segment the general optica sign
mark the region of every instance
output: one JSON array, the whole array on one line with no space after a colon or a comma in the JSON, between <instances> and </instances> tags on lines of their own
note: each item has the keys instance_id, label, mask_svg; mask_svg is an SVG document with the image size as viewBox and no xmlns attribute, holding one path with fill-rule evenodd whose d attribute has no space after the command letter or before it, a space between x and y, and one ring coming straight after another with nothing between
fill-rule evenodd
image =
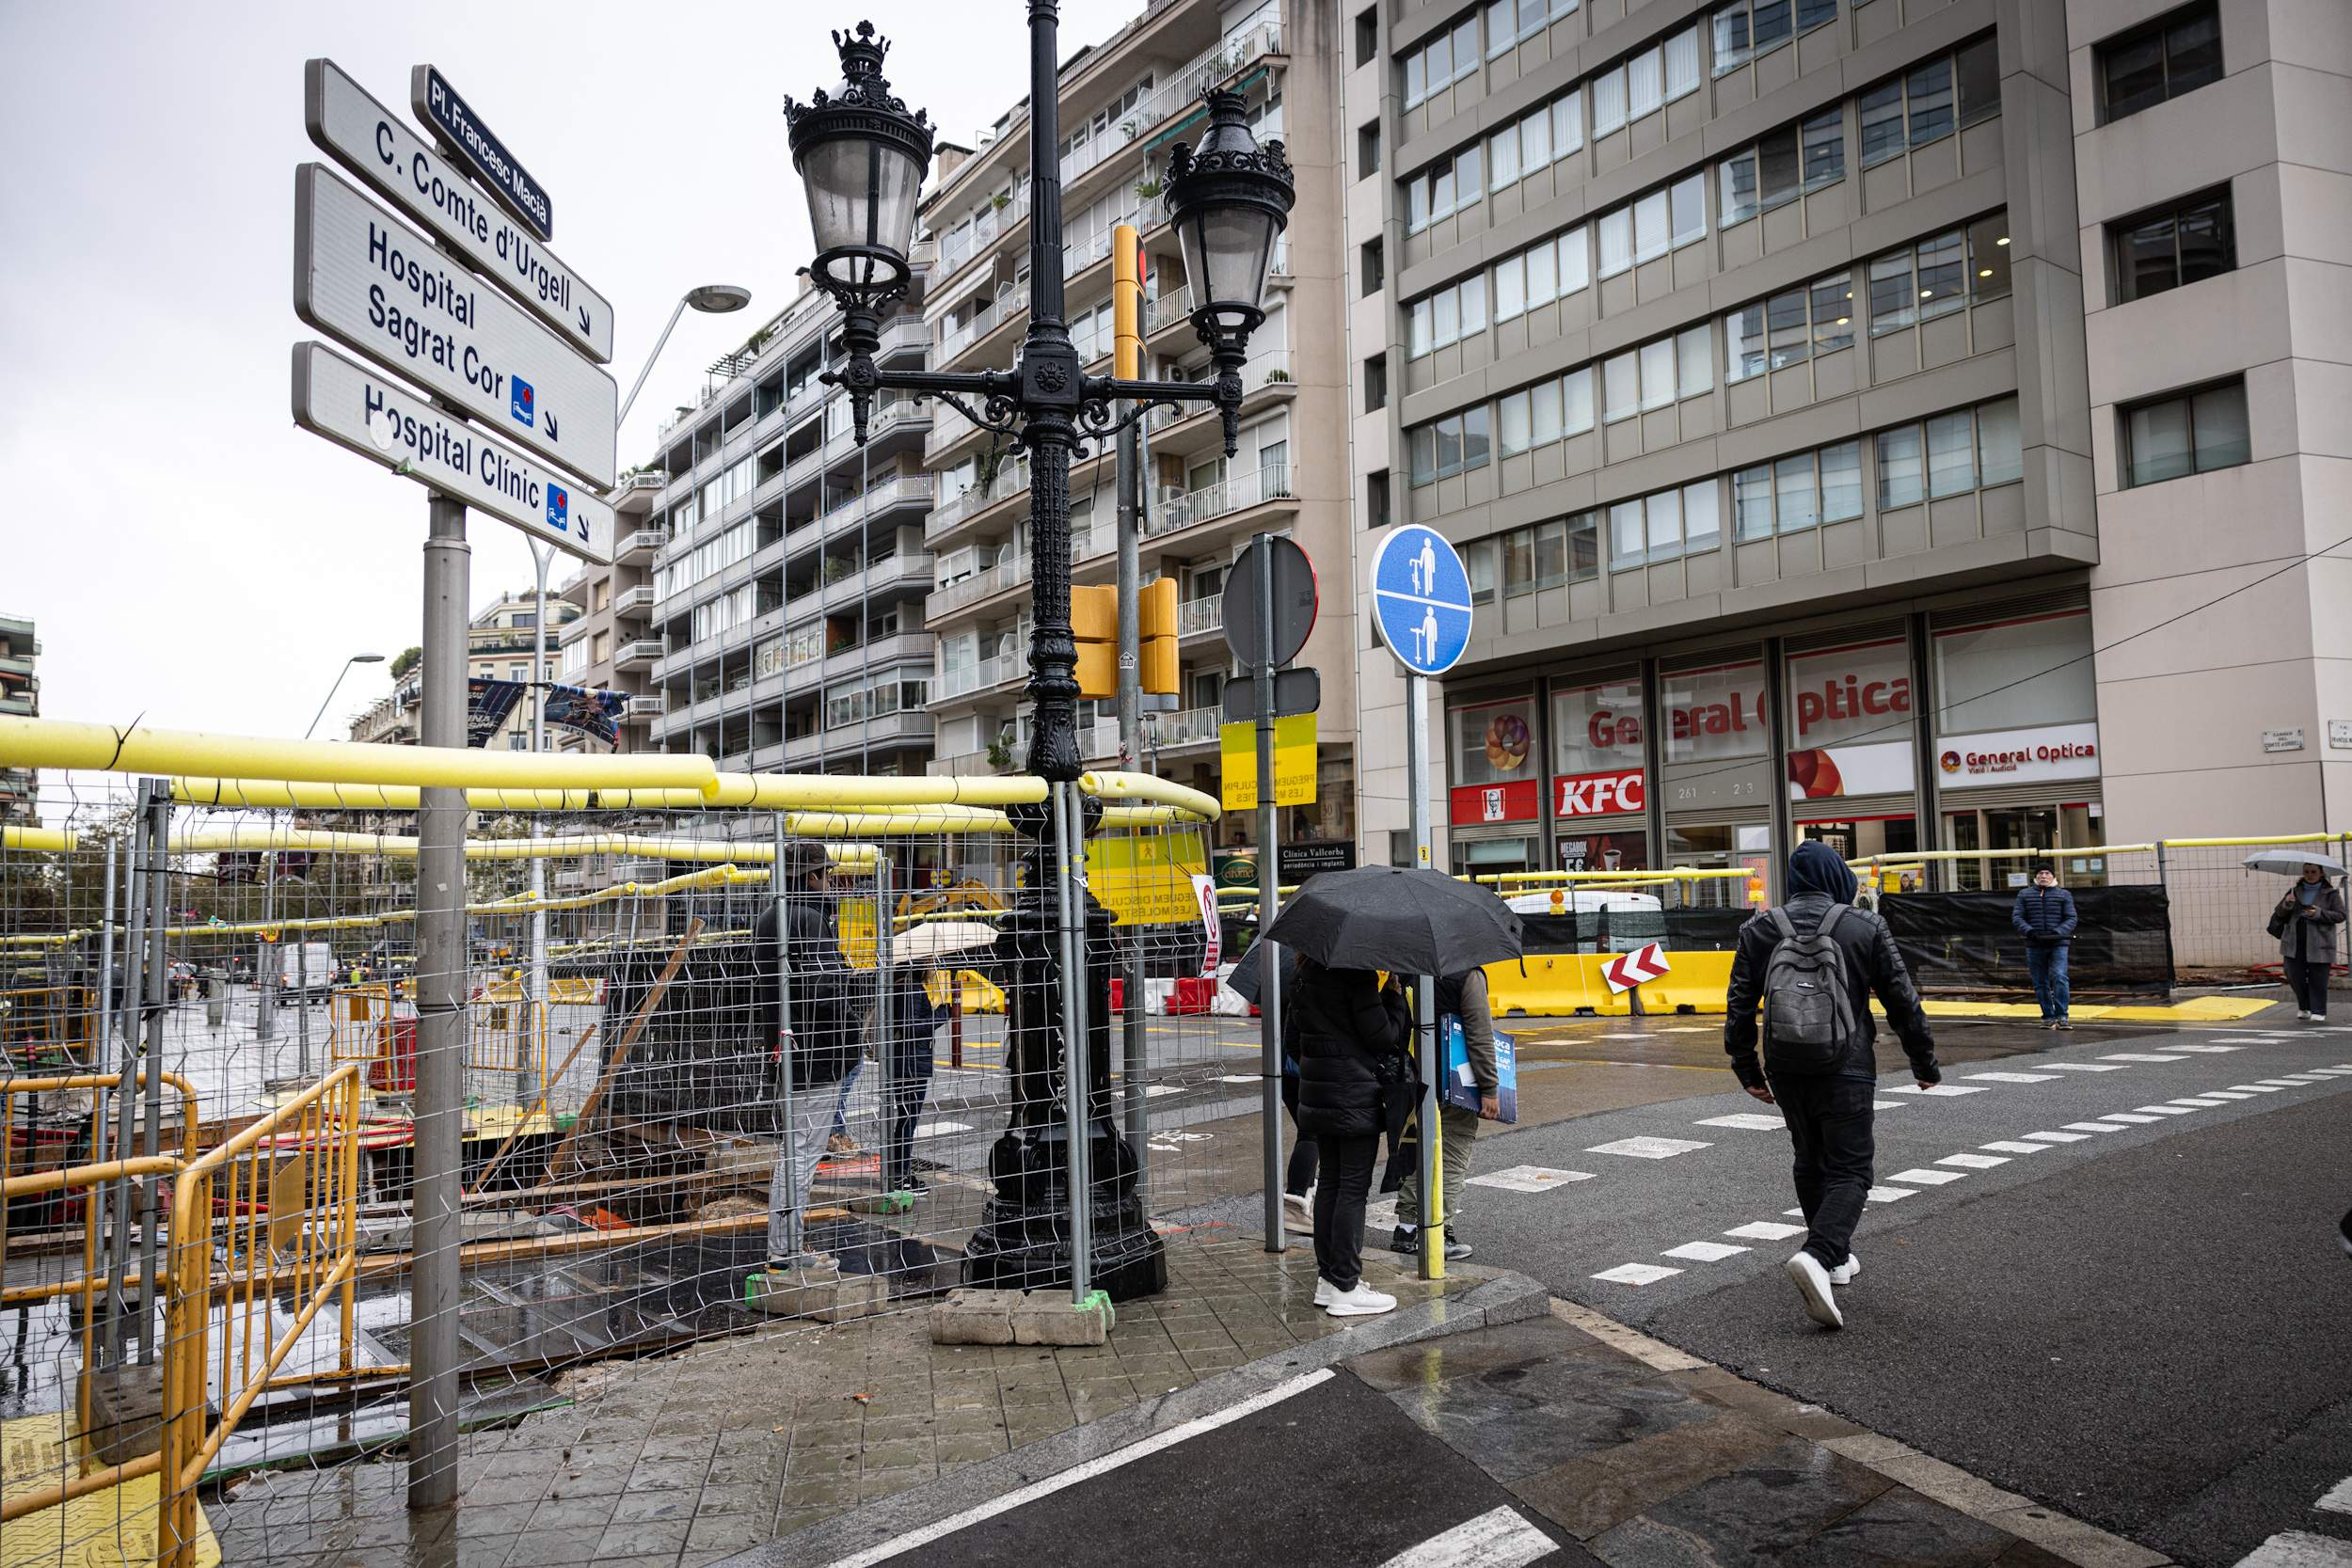
<instances>
[{"instance_id":1,"label":"general optica sign","mask_svg":"<svg viewBox=\"0 0 2352 1568\"><path fill-rule=\"evenodd\" d=\"M1942 788L1947 791L2008 784L2084 780L2099 776L2097 725L2089 721L1942 737L1938 750Z\"/></svg>"}]
</instances>

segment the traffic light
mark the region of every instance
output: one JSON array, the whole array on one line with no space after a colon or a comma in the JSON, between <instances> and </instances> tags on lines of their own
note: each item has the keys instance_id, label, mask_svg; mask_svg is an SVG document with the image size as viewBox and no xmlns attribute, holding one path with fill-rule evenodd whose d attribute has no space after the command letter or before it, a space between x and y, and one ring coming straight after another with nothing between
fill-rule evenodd
<instances>
[{"instance_id":1,"label":"traffic light","mask_svg":"<svg viewBox=\"0 0 2352 1568\"><path fill-rule=\"evenodd\" d=\"M1138 621L1140 665L1140 689L1146 693L1173 694L1179 689L1178 633L1179 624L1177 583L1172 578L1161 577L1141 587L1138 595Z\"/></svg>"},{"instance_id":2,"label":"traffic light","mask_svg":"<svg viewBox=\"0 0 2352 1568\"><path fill-rule=\"evenodd\" d=\"M1109 701L1117 697L1119 628L1117 589L1110 586L1073 586L1072 593L1072 626L1077 652L1076 676L1082 698ZM1177 583L1164 576L1141 586L1138 594L1138 641L1140 655L1140 690L1152 693L1175 693L1179 685Z\"/></svg>"}]
</instances>

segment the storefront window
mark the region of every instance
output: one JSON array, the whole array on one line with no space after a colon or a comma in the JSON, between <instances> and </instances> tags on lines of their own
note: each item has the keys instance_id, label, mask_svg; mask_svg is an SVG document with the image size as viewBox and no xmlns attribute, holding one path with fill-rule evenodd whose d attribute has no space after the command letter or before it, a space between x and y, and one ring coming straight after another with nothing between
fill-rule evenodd
<instances>
[{"instance_id":1,"label":"storefront window","mask_svg":"<svg viewBox=\"0 0 2352 1568\"><path fill-rule=\"evenodd\" d=\"M1553 751L1552 785L1554 816L1561 820L1642 812L1645 807L1642 689L1637 678L1559 689L1551 693Z\"/></svg>"},{"instance_id":2,"label":"storefront window","mask_svg":"<svg viewBox=\"0 0 2352 1568\"><path fill-rule=\"evenodd\" d=\"M1448 715L1450 761L1450 820L1456 825L1536 820L1540 816L1541 761L1536 750L1534 699L1523 696L1454 708Z\"/></svg>"},{"instance_id":3,"label":"storefront window","mask_svg":"<svg viewBox=\"0 0 2352 1568\"><path fill-rule=\"evenodd\" d=\"M1769 748L1763 669L1760 659L1665 673L1661 678L1665 757L1668 765L1764 755Z\"/></svg>"},{"instance_id":4,"label":"storefront window","mask_svg":"<svg viewBox=\"0 0 2352 1568\"><path fill-rule=\"evenodd\" d=\"M2083 783L2099 777L2096 703L2090 615L2084 609L1937 630L1933 640L1939 787L1947 796L1979 787L2043 784L2052 785L2053 799L2083 795Z\"/></svg>"},{"instance_id":5,"label":"storefront window","mask_svg":"<svg viewBox=\"0 0 2352 1568\"><path fill-rule=\"evenodd\" d=\"M1836 816L1836 807L1823 804L1846 798L1907 793L1915 787L1913 721L1915 708L1907 640L1899 636L1793 657L1788 659L1789 799L1799 803L1798 819Z\"/></svg>"}]
</instances>

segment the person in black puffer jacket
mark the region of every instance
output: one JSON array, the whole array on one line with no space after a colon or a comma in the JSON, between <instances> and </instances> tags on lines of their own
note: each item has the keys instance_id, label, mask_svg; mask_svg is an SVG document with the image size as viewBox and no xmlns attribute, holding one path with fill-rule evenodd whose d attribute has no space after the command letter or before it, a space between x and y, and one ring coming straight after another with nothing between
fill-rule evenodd
<instances>
[{"instance_id":1,"label":"person in black puffer jacket","mask_svg":"<svg viewBox=\"0 0 2352 1568\"><path fill-rule=\"evenodd\" d=\"M835 1107L835 1086L862 1055L858 1023L859 977L848 965L839 946L833 898L826 885L830 868L821 846L803 840L788 844L777 873L782 879L785 942L777 942L777 901L771 901L755 924L752 942L764 993L758 1001L758 1018L778 1063L779 1093L786 1064L784 1042L788 1037L792 1101L789 1124L781 1129L771 1187L769 1249L771 1272L794 1268L803 1256L802 1215ZM789 1020L779 1020L776 983L788 959Z\"/></svg>"},{"instance_id":2,"label":"person in black puffer jacket","mask_svg":"<svg viewBox=\"0 0 2352 1568\"><path fill-rule=\"evenodd\" d=\"M1392 1309L1395 1299L1361 1284L1361 1254L1365 1207L1391 1098L1410 1077L1411 1020L1403 991L1393 979L1384 984L1370 971L1329 969L1302 955L1298 961L1289 1019L1295 1031L1299 1069L1297 1123L1300 1134L1316 1140L1322 1166L1315 1196L1314 1230L1319 1281L1314 1302L1334 1316L1370 1315Z\"/></svg>"}]
</instances>

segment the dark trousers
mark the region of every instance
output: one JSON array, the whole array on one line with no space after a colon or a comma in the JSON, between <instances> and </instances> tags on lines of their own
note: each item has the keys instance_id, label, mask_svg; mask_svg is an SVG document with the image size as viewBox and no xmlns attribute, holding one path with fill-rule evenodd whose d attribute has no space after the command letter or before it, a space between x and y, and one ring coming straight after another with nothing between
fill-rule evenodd
<instances>
[{"instance_id":1,"label":"dark trousers","mask_svg":"<svg viewBox=\"0 0 2352 1568\"><path fill-rule=\"evenodd\" d=\"M2026 949L2029 973L2042 1017L2046 1021L2068 1019L2070 1006L2069 949L2065 943L2046 944L2029 943Z\"/></svg>"},{"instance_id":2,"label":"dark trousers","mask_svg":"<svg viewBox=\"0 0 2352 1568\"><path fill-rule=\"evenodd\" d=\"M1314 1246L1319 1276L1343 1291L1353 1290L1359 1281L1365 1209L1380 1144L1378 1134L1317 1139L1323 1167L1314 1203Z\"/></svg>"},{"instance_id":3,"label":"dark trousers","mask_svg":"<svg viewBox=\"0 0 2352 1568\"><path fill-rule=\"evenodd\" d=\"M2281 960L2285 978L2299 1011L2324 1016L2326 1012L2330 966L2320 961L2285 958Z\"/></svg>"},{"instance_id":4,"label":"dark trousers","mask_svg":"<svg viewBox=\"0 0 2352 1568\"><path fill-rule=\"evenodd\" d=\"M1299 1079L1294 1074L1286 1073L1281 1082L1281 1099L1293 1124L1294 1142L1288 1160L1285 1178L1285 1193L1303 1196L1315 1182L1318 1164L1318 1148L1315 1141L1297 1131L1296 1122L1299 1094Z\"/></svg>"},{"instance_id":5,"label":"dark trousers","mask_svg":"<svg viewBox=\"0 0 2352 1568\"><path fill-rule=\"evenodd\" d=\"M1873 1102L1877 1085L1865 1080L1785 1075L1774 1075L1770 1083L1792 1138L1794 1185L1809 1232L1804 1248L1827 1269L1844 1264L1873 1179Z\"/></svg>"},{"instance_id":6,"label":"dark trousers","mask_svg":"<svg viewBox=\"0 0 2352 1568\"><path fill-rule=\"evenodd\" d=\"M902 1039L894 1051L891 1062L890 1104L883 1108L884 1138L882 1172L884 1190L904 1189L913 1176L913 1132L927 1099L933 1072L933 1037L929 1031L918 1038Z\"/></svg>"}]
</instances>

